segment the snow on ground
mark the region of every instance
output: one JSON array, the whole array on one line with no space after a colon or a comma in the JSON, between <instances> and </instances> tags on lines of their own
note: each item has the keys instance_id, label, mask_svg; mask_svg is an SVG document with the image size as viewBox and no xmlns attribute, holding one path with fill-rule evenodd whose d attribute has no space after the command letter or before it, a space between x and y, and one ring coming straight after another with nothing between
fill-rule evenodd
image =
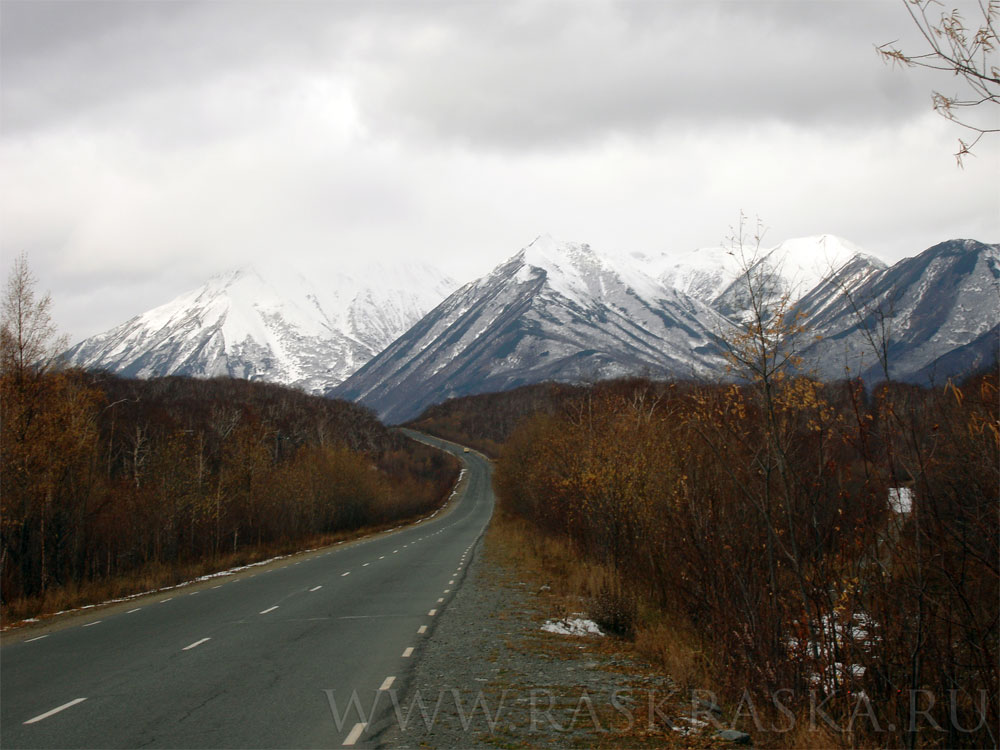
<instances>
[{"instance_id":1,"label":"snow on ground","mask_svg":"<svg viewBox=\"0 0 1000 750\"><path fill-rule=\"evenodd\" d=\"M589 635L595 635L602 636L604 635L596 623L592 620L575 617L569 617L556 620L550 620L543 624L541 629L546 632L564 635L582 636Z\"/></svg>"}]
</instances>

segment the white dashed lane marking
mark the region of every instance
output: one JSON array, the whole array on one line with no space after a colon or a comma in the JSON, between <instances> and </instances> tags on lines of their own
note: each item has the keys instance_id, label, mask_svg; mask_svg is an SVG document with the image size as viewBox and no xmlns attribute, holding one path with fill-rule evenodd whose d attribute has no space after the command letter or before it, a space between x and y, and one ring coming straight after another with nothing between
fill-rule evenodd
<instances>
[{"instance_id":1,"label":"white dashed lane marking","mask_svg":"<svg viewBox=\"0 0 1000 750\"><path fill-rule=\"evenodd\" d=\"M309 590L310 594L312 592L314 592L322 588L322 585L317 585Z\"/></svg>"},{"instance_id":2,"label":"white dashed lane marking","mask_svg":"<svg viewBox=\"0 0 1000 750\"><path fill-rule=\"evenodd\" d=\"M385 691L389 690L395 680L395 676L389 676L385 678L382 684L379 688L379 691Z\"/></svg>"},{"instance_id":3,"label":"white dashed lane marking","mask_svg":"<svg viewBox=\"0 0 1000 750\"><path fill-rule=\"evenodd\" d=\"M210 638L206 637L192 643L182 649L185 651L190 650L210 640Z\"/></svg>"},{"instance_id":4,"label":"white dashed lane marking","mask_svg":"<svg viewBox=\"0 0 1000 750\"><path fill-rule=\"evenodd\" d=\"M343 743L344 746L353 746L367 727L367 722L359 722L353 727L351 731L345 739Z\"/></svg>"},{"instance_id":5,"label":"white dashed lane marking","mask_svg":"<svg viewBox=\"0 0 1000 750\"><path fill-rule=\"evenodd\" d=\"M88 699L84 697L75 699L23 722L26 725L36 723L73 706L83 702Z\"/></svg>"},{"instance_id":6,"label":"white dashed lane marking","mask_svg":"<svg viewBox=\"0 0 1000 750\"><path fill-rule=\"evenodd\" d=\"M262 611L259 614L263 615L273 611L277 609L279 605L275 605Z\"/></svg>"}]
</instances>

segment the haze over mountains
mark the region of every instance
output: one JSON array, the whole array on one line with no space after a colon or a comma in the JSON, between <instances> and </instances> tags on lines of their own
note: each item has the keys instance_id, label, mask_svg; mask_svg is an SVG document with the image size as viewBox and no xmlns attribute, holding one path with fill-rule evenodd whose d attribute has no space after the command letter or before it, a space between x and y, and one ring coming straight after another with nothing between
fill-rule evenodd
<instances>
[{"instance_id":1,"label":"haze over mountains","mask_svg":"<svg viewBox=\"0 0 1000 750\"><path fill-rule=\"evenodd\" d=\"M891 377L926 382L988 364L996 356L1000 299L1000 246L965 240L946 241L891 266L845 240L825 235L791 240L740 258L740 253L712 247L681 255L617 254L541 236L483 277L460 287L438 271L416 264L313 279L282 269L245 268L213 279L202 287L73 347L67 354L70 364L141 377L170 374L259 378L365 403L391 423L416 417L427 405L455 396L506 389L543 380L584 381L627 375L716 379L725 378L724 341L748 317L753 301L747 293L747 276L762 293L755 301L765 305L784 299L800 313L806 332L793 342L804 357L804 368L828 379L860 374L875 379L884 374L873 341L885 339Z\"/></svg>"}]
</instances>

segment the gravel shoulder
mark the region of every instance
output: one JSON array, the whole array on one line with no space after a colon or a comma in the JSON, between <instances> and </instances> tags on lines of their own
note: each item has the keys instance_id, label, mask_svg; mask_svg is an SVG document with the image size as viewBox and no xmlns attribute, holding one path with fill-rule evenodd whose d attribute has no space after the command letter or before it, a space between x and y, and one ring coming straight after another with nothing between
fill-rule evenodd
<instances>
[{"instance_id":1,"label":"gravel shoulder","mask_svg":"<svg viewBox=\"0 0 1000 750\"><path fill-rule=\"evenodd\" d=\"M418 652L410 679L392 689L372 738L375 745L386 748L655 747L711 747L719 744L712 736L722 725L688 696L681 696L668 677L657 673L630 652L630 643L606 636L568 636L541 631L544 621L566 614L566 604L535 573L519 563L516 550L510 550L492 527L478 543L465 577Z\"/></svg>"}]
</instances>

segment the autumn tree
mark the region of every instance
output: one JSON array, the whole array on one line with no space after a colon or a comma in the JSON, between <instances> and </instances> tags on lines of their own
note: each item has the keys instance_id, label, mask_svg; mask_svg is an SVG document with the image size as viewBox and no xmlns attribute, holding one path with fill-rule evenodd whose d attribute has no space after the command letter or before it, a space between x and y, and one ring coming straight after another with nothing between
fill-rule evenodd
<instances>
[{"instance_id":1,"label":"autumn tree","mask_svg":"<svg viewBox=\"0 0 1000 750\"><path fill-rule=\"evenodd\" d=\"M0 532L0 578L7 579L8 565L17 567L16 590L44 592L56 572L52 547L61 545L77 517L79 504L86 494L81 488L94 464L96 441L93 414L98 395L74 377L47 371L58 344L50 313L51 299L49 295L36 296L36 280L23 253L14 262L0 307L0 478L3 484Z\"/></svg>"},{"instance_id":2,"label":"autumn tree","mask_svg":"<svg viewBox=\"0 0 1000 750\"><path fill-rule=\"evenodd\" d=\"M947 72L964 84L964 92L949 95L934 90L932 100L935 111L969 131L973 138L969 141L959 138L959 149L955 155L960 167L963 159L986 134L1000 132L996 105L1000 103L1000 64L997 57L1000 20L1000 4L997 0L977 1L977 12L982 16L970 24L958 8L940 12L935 18L935 9L942 4L936 0L903 0L903 4L925 43L923 51L902 51L893 41L880 45L876 49L884 61L891 64Z\"/></svg>"},{"instance_id":3,"label":"autumn tree","mask_svg":"<svg viewBox=\"0 0 1000 750\"><path fill-rule=\"evenodd\" d=\"M17 382L22 382L30 371L39 372L44 370L62 341L56 338L56 328L51 317L51 298L48 292L38 297L36 291L37 279L29 267L26 254L22 253L15 260L8 278L0 312L0 373L13 375Z\"/></svg>"}]
</instances>

